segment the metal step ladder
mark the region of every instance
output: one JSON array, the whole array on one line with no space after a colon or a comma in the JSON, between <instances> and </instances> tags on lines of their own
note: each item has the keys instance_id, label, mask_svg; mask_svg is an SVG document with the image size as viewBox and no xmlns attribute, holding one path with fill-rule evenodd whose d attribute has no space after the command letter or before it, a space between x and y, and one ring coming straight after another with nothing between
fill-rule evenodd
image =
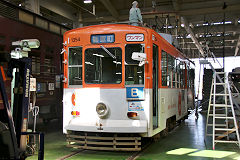
<instances>
[{"instance_id":1,"label":"metal step ladder","mask_svg":"<svg viewBox=\"0 0 240 160\"><path fill-rule=\"evenodd\" d=\"M211 87L209 103L207 115L206 127L205 132L205 139L207 135L208 136L212 136L212 141L213 151L215 148L215 144L218 143L236 143L240 148L239 134L238 129L238 125L236 120L231 91L229 82L228 81L228 74L225 72L218 72L214 71L214 73ZM237 140L230 140L234 137L229 137L235 133L237 138ZM212 127L212 132L208 133L210 127ZM220 93L219 90L224 90ZM211 119L211 124L210 122Z\"/></svg>"}]
</instances>

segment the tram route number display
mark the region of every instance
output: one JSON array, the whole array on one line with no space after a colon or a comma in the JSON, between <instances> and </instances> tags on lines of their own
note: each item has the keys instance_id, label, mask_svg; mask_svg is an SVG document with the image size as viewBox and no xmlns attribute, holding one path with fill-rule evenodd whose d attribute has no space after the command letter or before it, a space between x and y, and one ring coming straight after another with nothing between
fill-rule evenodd
<instances>
[{"instance_id":1,"label":"tram route number display","mask_svg":"<svg viewBox=\"0 0 240 160\"><path fill-rule=\"evenodd\" d=\"M140 42L144 41L144 34L127 34L126 37L126 41L127 41L130 42L128 41L133 42Z\"/></svg>"},{"instance_id":2,"label":"tram route number display","mask_svg":"<svg viewBox=\"0 0 240 160\"><path fill-rule=\"evenodd\" d=\"M127 100L144 100L144 87L126 87L126 96Z\"/></svg>"}]
</instances>

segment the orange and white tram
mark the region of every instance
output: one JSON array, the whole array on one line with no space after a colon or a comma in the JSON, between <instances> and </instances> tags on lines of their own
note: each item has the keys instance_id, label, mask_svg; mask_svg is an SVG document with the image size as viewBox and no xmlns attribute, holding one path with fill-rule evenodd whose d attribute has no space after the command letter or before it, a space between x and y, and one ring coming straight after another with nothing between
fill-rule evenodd
<instances>
[{"instance_id":1,"label":"orange and white tram","mask_svg":"<svg viewBox=\"0 0 240 160\"><path fill-rule=\"evenodd\" d=\"M122 24L108 24L104 25L98 25L79 28L68 31L64 34L64 84L63 107L63 132L70 138L75 138L75 142L80 142L80 147L87 148L86 139L87 135L95 136L94 140L113 134L115 138L117 134L124 135L133 135L136 137L152 137L164 130L172 124L188 115L188 109L189 105L193 105L193 100L194 96L188 96L191 92L193 88L193 80L189 73L189 60L181 54L181 52L168 42L152 29ZM97 143L91 147L96 149ZM94 142L90 141L89 145ZM116 146L114 150L118 150Z\"/></svg>"}]
</instances>

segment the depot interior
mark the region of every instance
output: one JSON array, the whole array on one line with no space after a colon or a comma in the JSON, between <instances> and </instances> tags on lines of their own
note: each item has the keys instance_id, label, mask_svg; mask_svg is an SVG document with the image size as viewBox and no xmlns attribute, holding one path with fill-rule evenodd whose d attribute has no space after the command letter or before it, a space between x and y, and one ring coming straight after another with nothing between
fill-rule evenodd
<instances>
[{"instance_id":1,"label":"depot interior","mask_svg":"<svg viewBox=\"0 0 240 160\"><path fill-rule=\"evenodd\" d=\"M1 0L0 5L0 64L3 77L1 83L0 114L1 118L0 125L0 136L1 148L5 148L4 152L28 159L130 159L137 152L124 152L85 150L81 151L76 148L67 148L66 135L62 133L63 107L63 85L64 81L63 70L63 34L72 29L101 24L129 24L129 11L133 2L129 0ZM188 118L181 122L177 122L176 127L166 136L155 138L138 156L131 159L240 159L239 126L240 112L239 108L240 98L240 82L239 78L240 74L240 0L138 0L145 27L150 28L156 25L156 32L171 36L167 39L171 44L174 40L174 46L186 57L191 61L191 68L195 71L194 90L195 104L189 110ZM210 89L214 86L214 75L220 72L226 74L227 82L231 92L224 92L220 94L231 94L233 111L228 107L229 113L235 113L232 118L237 123L231 123L229 128L224 131L226 139L220 136L222 142L205 137L205 128L211 125L206 122L209 117L218 115L208 113L211 103L211 96L215 97ZM20 92L21 88L15 89L13 82L18 80L19 85L25 85L36 90L30 93L30 97L16 96L13 100L13 95ZM21 132L22 122L18 120L18 113L27 114L22 111L24 105L29 106L27 123L28 128ZM23 143L17 137L26 137L27 148L20 156L14 153L20 154L18 143ZM28 43L28 47L23 54L31 59L31 63L23 59L16 48L24 49L24 43ZM19 79L13 76L16 71L28 80ZM6 113L4 107L7 102L11 106ZM14 107L18 108L17 114L11 114ZM217 133L210 133L213 137ZM31 69L31 74L27 69Z\"/></svg>"}]
</instances>

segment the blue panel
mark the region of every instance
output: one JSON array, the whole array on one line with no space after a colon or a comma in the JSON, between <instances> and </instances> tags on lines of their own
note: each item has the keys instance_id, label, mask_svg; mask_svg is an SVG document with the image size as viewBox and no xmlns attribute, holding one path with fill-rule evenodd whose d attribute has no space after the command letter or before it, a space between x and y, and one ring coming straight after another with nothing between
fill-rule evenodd
<instances>
[{"instance_id":1,"label":"blue panel","mask_svg":"<svg viewBox=\"0 0 240 160\"><path fill-rule=\"evenodd\" d=\"M105 34L101 35L91 35L91 43L97 44L100 43L114 43L115 39L114 34Z\"/></svg>"},{"instance_id":2,"label":"blue panel","mask_svg":"<svg viewBox=\"0 0 240 160\"><path fill-rule=\"evenodd\" d=\"M37 92L40 92L41 90L41 83L37 83Z\"/></svg>"},{"instance_id":3,"label":"blue panel","mask_svg":"<svg viewBox=\"0 0 240 160\"><path fill-rule=\"evenodd\" d=\"M140 99L144 99L144 87L126 87L126 95L127 97L125 98L135 100L136 98L136 100Z\"/></svg>"}]
</instances>

